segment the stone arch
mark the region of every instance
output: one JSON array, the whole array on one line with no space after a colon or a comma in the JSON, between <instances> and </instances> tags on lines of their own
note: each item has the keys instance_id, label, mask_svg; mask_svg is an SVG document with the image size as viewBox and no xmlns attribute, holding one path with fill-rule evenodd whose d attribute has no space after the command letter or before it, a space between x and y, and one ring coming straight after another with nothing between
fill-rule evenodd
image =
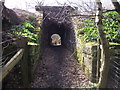
<instances>
[{"instance_id":1,"label":"stone arch","mask_svg":"<svg viewBox=\"0 0 120 90\"><path fill-rule=\"evenodd\" d=\"M69 16L70 13L67 12L61 14L61 12L59 16L58 14L58 17L53 17L59 13L59 11L64 7L44 6L42 8L43 12L43 16L42 29L42 33L41 37L42 37L41 41L42 39L41 44L42 42L41 48L45 49L46 48L50 46L50 41L51 35L55 33L60 35L61 39L61 42L62 46L67 48L72 51L74 51L74 50L76 47L76 38L75 33L74 26L72 22L72 18L70 17ZM69 8L66 9L70 12L69 9ZM59 17L60 15L62 17Z\"/></svg>"}]
</instances>

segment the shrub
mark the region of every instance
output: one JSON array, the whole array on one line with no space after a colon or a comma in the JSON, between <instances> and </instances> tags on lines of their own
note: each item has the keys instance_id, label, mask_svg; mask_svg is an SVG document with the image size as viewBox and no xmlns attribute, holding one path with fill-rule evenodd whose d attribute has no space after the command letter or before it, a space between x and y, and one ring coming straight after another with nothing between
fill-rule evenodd
<instances>
[{"instance_id":1,"label":"shrub","mask_svg":"<svg viewBox=\"0 0 120 90\"><path fill-rule=\"evenodd\" d=\"M104 31L106 34L107 39L111 42L120 43L120 32L117 30L119 30L118 27L118 13L116 12L109 12L107 13L106 13L102 16L104 16L103 21L103 27ZM98 31L95 25L95 24L94 20L90 19L89 20L85 20L83 21L85 26L86 27L78 29L78 35L79 37L79 32L84 32L84 37L86 42L90 42L97 41L98 35Z\"/></svg>"},{"instance_id":2,"label":"shrub","mask_svg":"<svg viewBox=\"0 0 120 90\"><path fill-rule=\"evenodd\" d=\"M36 35L38 34L32 33L35 31L35 27L28 21L21 23L20 25L16 25L12 27L13 32L12 33L13 35L18 36L23 35L28 37L29 42L37 43L38 36Z\"/></svg>"}]
</instances>

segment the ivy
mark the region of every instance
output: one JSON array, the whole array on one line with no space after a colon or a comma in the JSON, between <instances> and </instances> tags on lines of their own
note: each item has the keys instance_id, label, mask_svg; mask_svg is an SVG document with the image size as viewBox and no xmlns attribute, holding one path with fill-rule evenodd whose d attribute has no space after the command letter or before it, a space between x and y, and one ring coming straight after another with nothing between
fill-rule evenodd
<instances>
[{"instance_id":1,"label":"ivy","mask_svg":"<svg viewBox=\"0 0 120 90\"><path fill-rule=\"evenodd\" d=\"M102 21L103 21L103 27L104 31L106 34L107 39L111 42L120 43L120 33L118 27L118 13L116 12L110 12L106 13L103 15L104 17ZM97 41L98 35L98 31L95 25L95 24L94 20L88 19L90 20L84 20L83 22L85 27L81 28L78 28L77 32L78 30L78 35L79 37L79 32L84 32L84 37L86 42L90 42Z\"/></svg>"},{"instance_id":2,"label":"ivy","mask_svg":"<svg viewBox=\"0 0 120 90\"><path fill-rule=\"evenodd\" d=\"M12 34L16 36L21 36L19 35L27 36L29 41L30 42L37 43L38 38L37 34L33 33L34 32L36 28L33 26L31 22L27 21L25 22L24 22L18 25L13 26L12 29L13 30Z\"/></svg>"}]
</instances>

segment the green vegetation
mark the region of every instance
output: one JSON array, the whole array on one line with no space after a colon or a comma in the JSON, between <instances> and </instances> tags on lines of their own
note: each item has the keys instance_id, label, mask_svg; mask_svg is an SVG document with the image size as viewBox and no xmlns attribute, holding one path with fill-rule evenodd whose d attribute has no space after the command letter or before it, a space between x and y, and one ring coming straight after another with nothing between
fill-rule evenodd
<instances>
[{"instance_id":1,"label":"green vegetation","mask_svg":"<svg viewBox=\"0 0 120 90\"><path fill-rule=\"evenodd\" d=\"M99 88L99 84L97 83L93 83L89 81L88 85L84 85L80 87L80 90L84 89L82 88L87 89L85 88L94 89L98 89Z\"/></svg>"},{"instance_id":2,"label":"green vegetation","mask_svg":"<svg viewBox=\"0 0 120 90\"><path fill-rule=\"evenodd\" d=\"M120 43L120 32L117 30L119 30L118 27L118 13L116 12L110 12L106 13L102 16L104 16L103 21L103 25L104 31L106 34L106 36L109 41L109 42ZM79 33L83 32L84 33L84 37L86 42L92 42L97 41L98 37L98 31L96 26L94 20L91 19L87 20L82 21L84 22L84 26L86 27L80 28L77 29L78 33L78 37L79 35Z\"/></svg>"},{"instance_id":3,"label":"green vegetation","mask_svg":"<svg viewBox=\"0 0 120 90\"><path fill-rule=\"evenodd\" d=\"M96 41L98 37L98 32L96 27L95 26L95 22L92 20L87 20L83 21L85 25L86 26L80 29L78 29L78 36L79 34L79 33L83 32L84 34L85 41L87 42L91 41L90 42Z\"/></svg>"},{"instance_id":4,"label":"green vegetation","mask_svg":"<svg viewBox=\"0 0 120 90\"><path fill-rule=\"evenodd\" d=\"M22 36L20 35L25 36L27 36L29 41L29 43L37 43L38 38L38 34L34 32L37 31L38 31L38 28L40 32L40 28L34 26L34 23L29 21L26 21L22 23L18 25L13 26L12 29L13 30L12 34L16 36Z\"/></svg>"}]
</instances>

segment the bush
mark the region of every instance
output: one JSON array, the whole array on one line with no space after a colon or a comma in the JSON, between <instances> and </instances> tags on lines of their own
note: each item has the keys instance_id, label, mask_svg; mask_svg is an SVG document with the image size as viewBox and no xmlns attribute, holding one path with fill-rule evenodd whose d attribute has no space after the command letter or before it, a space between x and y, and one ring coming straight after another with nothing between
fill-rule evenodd
<instances>
[{"instance_id":1,"label":"bush","mask_svg":"<svg viewBox=\"0 0 120 90\"><path fill-rule=\"evenodd\" d=\"M108 34L106 36L109 41L111 42L120 43L120 32L117 30L119 30L118 25L118 13L116 12L109 12L105 14L104 15L103 24L105 33Z\"/></svg>"},{"instance_id":2,"label":"bush","mask_svg":"<svg viewBox=\"0 0 120 90\"><path fill-rule=\"evenodd\" d=\"M116 12L110 12L106 13L102 16L104 16L103 21L103 27L104 31L106 34L107 39L111 42L118 43L120 43L120 32L118 30L118 13ZM84 28L78 29L78 35L79 37L79 32L84 32L84 37L86 42L90 42L97 41L98 35L98 31L95 25L95 22L93 20L89 19L90 20L85 20L83 21L85 26Z\"/></svg>"},{"instance_id":3,"label":"bush","mask_svg":"<svg viewBox=\"0 0 120 90\"><path fill-rule=\"evenodd\" d=\"M95 28L95 24L94 21L90 20L85 20L84 23L85 23L85 27L80 29L78 29L78 35L79 37L79 33L82 32L84 33L84 37L86 42L92 42L97 40L98 36L98 32L96 26Z\"/></svg>"},{"instance_id":4,"label":"bush","mask_svg":"<svg viewBox=\"0 0 120 90\"><path fill-rule=\"evenodd\" d=\"M18 36L23 35L28 37L29 42L37 43L38 36L36 35L38 34L32 33L35 31L35 27L30 23L32 22L27 21L23 23L22 24L13 26L12 29L13 30L12 34L16 36Z\"/></svg>"}]
</instances>

